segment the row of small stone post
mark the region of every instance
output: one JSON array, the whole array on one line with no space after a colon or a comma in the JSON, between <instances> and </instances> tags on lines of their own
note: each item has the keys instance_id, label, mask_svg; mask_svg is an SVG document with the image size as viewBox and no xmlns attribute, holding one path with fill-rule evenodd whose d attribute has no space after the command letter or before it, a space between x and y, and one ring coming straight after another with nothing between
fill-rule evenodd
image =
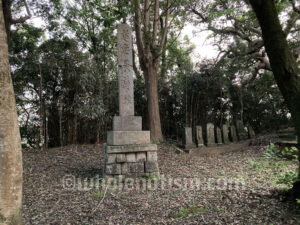
<instances>
[{"instance_id":1,"label":"row of small stone post","mask_svg":"<svg viewBox=\"0 0 300 225\"><path fill-rule=\"evenodd\" d=\"M204 142L203 134L201 126L196 126L196 143L194 142L192 128L190 127L185 127L184 130L183 141L183 145L185 149L189 149L199 147L203 147L205 143L207 147L211 147L224 144L228 144L231 142L235 142L245 140L251 138L255 135L254 131L251 126L244 127L242 121L237 121L237 127L233 125L229 126L225 124L220 128L209 122L206 126L206 142Z\"/></svg>"}]
</instances>

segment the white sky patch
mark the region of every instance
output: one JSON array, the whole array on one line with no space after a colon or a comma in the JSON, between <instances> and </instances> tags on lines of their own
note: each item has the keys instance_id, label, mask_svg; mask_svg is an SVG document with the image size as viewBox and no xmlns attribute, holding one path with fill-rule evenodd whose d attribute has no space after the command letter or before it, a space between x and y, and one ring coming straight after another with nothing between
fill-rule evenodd
<instances>
[{"instance_id":1,"label":"white sky patch","mask_svg":"<svg viewBox=\"0 0 300 225\"><path fill-rule=\"evenodd\" d=\"M46 26L46 23L39 17L32 17L29 21L29 23L36 27L41 28Z\"/></svg>"},{"instance_id":2,"label":"white sky patch","mask_svg":"<svg viewBox=\"0 0 300 225\"><path fill-rule=\"evenodd\" d=\"M187 35L191 43L195 45L195 49L191 56L194 63L198 62L204 59L213 59L217 57L218 53L218 52L217 48L213 46L211 42L213 40L209 40L208 38L211 33L210 31L201 31L193 25L191 24L187 24L182 31L182 36L183 38L186 34Z\"/></svg>"}]
</instances>

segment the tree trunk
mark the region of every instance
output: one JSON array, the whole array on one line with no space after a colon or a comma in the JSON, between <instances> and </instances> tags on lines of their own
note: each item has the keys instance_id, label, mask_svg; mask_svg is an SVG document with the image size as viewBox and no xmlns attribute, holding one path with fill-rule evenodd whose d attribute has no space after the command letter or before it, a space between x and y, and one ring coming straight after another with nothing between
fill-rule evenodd
<instances>
[{"instance_id":1,"label":"tree trunk","mask_svg":"<svg viewBox=\"0 0 300 225\"><path fill-rule=\"evenodd\" d=\"M6 225L11 224L22 224L21 212L22 196L22 161L21 142L18 123L15 99L12 83L9 64L8 55L7 37L4 19L2 1L0 1L0 224Z\"/></svg>"},{"instance_id":2,"label":"tree trunk","mask_svg":"<svg viewBox=\"0 0 300 225\"><path fill-rule=\"evenodd\" d=\"M73 136L72 140L73 142L71 143L77 145L78 141L78 121L76 113L74 116L73 127Z\"/></svg>"},{"instance_id":3,"label":"tree trunk","mask_svg":"<svg viewBox=\"0 0 300 225\"><path fill-rule=\"evenodd\" d=\"M295 126L298 138L298 149L300 149L300 144L299 140L300 134L300 71L296 61L289 47L284 33L280 24L277 11L275 5L274 0L249 0L252 6L258 19L260 26L261 26L264 43L275 79L291 113ZM293 190L296 198L300 198L300 169L299 171L299 179L294 185ZM300 159L300 150L299 152L299 161Z\"/></svg>"},{"instance_id":4,"label":"tree trunk","mask_svg":"<svg viewBox=\"0 0 300 225\"><path fill-rule=\"evenodd\" d=\"M43 77L40 63L39 65L40 79L40 88L39 92L40 108L40 129L39 146L43 151L44 147L44 128L45 130L44 123L44 118L43 101L43 93L42 95L43 87Z\"/></svg>"},{"instance_id":5,"label":"tree trunk","mask_svg":"<svg viewBox=\"0 0 300 225\"><path fill-rule=\"evenodd\" d=\"M60 147L64 146L63 145L63 130L62 121L63 113L62 100L60 97L59 100L60 98L59 103L59 131L60 143Z\"/></svg>"},{"instance_id":6,"label":"tree trunk","mask_svg":"<svg viewBox=\"0 0 300 225\"><path fill-rule=\"evenodd\" d=\"M46 114L45 119L45 126L44 141L44 149L48 149L48 145L49 139L48 131L49 115L47 108L45 110L45 116Z\"/></svg>"},{"instance_id":7,"label":"tree trunk","mask_svg":"<svg viewBox=\"0 0 300 225\"><path fill-rule=\"evenodd\" d=\"M147 68L145 72L145 76L147 93L148 108L149 122L149 127L150 131L151 141L155 143L160 142L163 138L161 128L160 114L159 110L158 93L158 80L157 78L158 68L159 67L154 64L150 64Z\"/></svg>"}]
</instances>

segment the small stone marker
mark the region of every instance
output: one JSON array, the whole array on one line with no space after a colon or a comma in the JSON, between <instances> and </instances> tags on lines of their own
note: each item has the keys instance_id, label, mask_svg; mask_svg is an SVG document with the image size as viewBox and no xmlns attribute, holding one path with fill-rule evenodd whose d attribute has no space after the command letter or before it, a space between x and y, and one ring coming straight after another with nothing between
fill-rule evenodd
<instances>
[{"instance_id":1,"label":"small stone marker","mask_svg":"<svg viewBox=\"0 0 300 225\"><path fill-rule=\"evenodd\" d=\"M194 142L193 141L192 132L192 128L190 127L185 127L184 130L183 141L183 145L185 149L191 149L196 147Z\"/></svg>"},{"instance_id":2,"label":"small stone marker","mask_svg":"<svg viewBox=\"0 0 300 225\"><path fill-rule=\"evenodd\" d=\"M212 123L208 123L207 126L207 146L209 147L216 146L215 139L214 129L214 125Z\"/></svg>"},{"instance_id":3,"label":"small stone marker","mask_svg":"<svg viewBox=\"0 0 300 225\"><path fill-rule=\"evenodd\" d=\"M218 127L216 127L217 137L217 144L219 144L219 145L223 144L222 140L222 136L221 129Z\"/></svg>"},{"instance_id":4,"label":"small stone marker","mask_svg":"<svg viewBox=\"0 0 300 225\"><path fill-rule=\"evenodd\" d=\"M203 147L204 145L202 130L202 126L196 126L196 134L198 147Z\"/></svg>"},{"instance_id":5,"label":"small stone marker","mask_svg":"<svg viewBox=\"0 0 300 225\"><path fill-rule=\"evenodd\" d=\"M255 136L255 132L251 126L248 126L248 130L249 138L253 138Z\"/></svg>"},{"instance_id":6,"label":"small stone marker","mask_svg":"<svg viewBox=\"0 0 300 225\"><path fill-rule=\"evenodd\" d=\"M225 123L222 127L223 137L225 145L226 144L230 143L229 142L229 137L228 132L229 134L228 129L228 127Z\"/></svg>"},{"instance_id":7,"label":"small stone marker","mask_svg":"<svg viewBox=\"0 0 300 225\"><path fill-rule=\"evenodd\" d=\"M233 124L230 128L230 134L232 141L233 142L237 142L238 140L236 132L236 128Z\"/></svg>"},{"instance_id":8,"label":"small stone marker","mask_svg":"<svg viewBox=\"0 0 300 225\"><path fill-rule=\"evenodd\" d=\"M152 174L159 176L159 172L157 160L157 145L150 143L150 131L142 131L142 118L140 117L134 116L133 71L132 50L132 33L130 26L126 24L120 24L118 27L118 66L119 110L120 115L113 118L113 131L108 131L107 136L107 144L105 144L105 164L104 172L106 177L121 178L139 176L149 176Z\"/></svg>"},{"instance_id":9,"label":"small stone marker","mask_svg":"<svg viewBox=\"0 0 300 225\"><path fill-rule=\"evenodd\" d=\"M243 140L244 140L248 139L248 135L245 129L245 127L242 121L241 120L237 120L236 122L237 126L237 135L240 141Z\"/></svg>"}]
</instances>

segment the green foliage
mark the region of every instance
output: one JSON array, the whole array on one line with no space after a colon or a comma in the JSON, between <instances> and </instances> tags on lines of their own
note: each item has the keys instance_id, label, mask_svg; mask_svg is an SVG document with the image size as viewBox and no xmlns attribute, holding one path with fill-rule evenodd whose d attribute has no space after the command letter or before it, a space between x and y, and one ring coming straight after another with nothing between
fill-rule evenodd
<instances>
[{"instance_id":1,"label":"green foliage","mask_svg":"<svg viewBox=\"0 0 300 225\"><path fill-rule=\"evenodd\" d=\"M292 185L294 181L296 181L297 177L296 162L280 158L269 158L264 157L260 158L249 158L247 161L251 168L255 170L256 176L261 177L268 177L268 179L264 180L264 183L268 183L268 185L278 188L291 188Z\"/></svg>"},{"instance_id":2,"label":"green foliage","mask_svg":"<svg viewBox=\"0 0 300 225\"><path fill-rule=\"evenodd\" d=\"M265 157L268 158L272 158L276 159L281 158L286 159L297 160L298 158L298 150L297 148L293 146L289 148L290 147L286 147L282 150L278 149L274 144L269 144L271 145L265 146Z\"/></svg>"},{"instance_id":3,"label":"green foliage","mask_svg":"<svg viewBox=\"0 0 300 225\"><path fill-rule=\"evenodd\" d=\"M218 213L224 213L225 211L221 209L217 206L216 205L215 211Z\"/></svg>"},{"instance_id":4,"label":"green foliage","mask_svg":"<svg viewBox=\"0 0 300 225\"><path fill-rule=\"evenodd\" d=\"M294 171L290 171L286 173L278 179L277 183L280 184L284 184L290 187L292 187L293 183L297 181L298 177L298 169Z\"/></svg>"},{"instance_id":5,"label":"green foliage","mask_svg":"<svg viewBox=\"0 0 300 225\"><path fill-rule=\"evenodd\" d=\"M279 151L275 146L274 144L269 144L271 145L265 146L265 155L263 155L267 158L278 158L279 156Z\"/></svg>"},{"instance_id":6,"label":"green foliage","mask_svg":"<svg viewBox=\"0 0 300 225\"><path fill-rule=\"evenodd\" d=\"M208 211L208 209L199 207L197 205L193 204L191 206L187 208L181 207L179 209L177 213L176 212L176 217L181 218L185 218L189 216L191 214L200 214L204 213Z\"/></svg>"},{"instance_id":7,"label":"green foliage","mask_svg":"<svg viewBox=\"0 0 300 225\"><path fill-rule=\"evenodd\" d=\"M93 194L92 198L95 200L99 200L99 199L103 198L104 194L105 193L100 192L98 193Z\"/></svg>"}]
</instances>

